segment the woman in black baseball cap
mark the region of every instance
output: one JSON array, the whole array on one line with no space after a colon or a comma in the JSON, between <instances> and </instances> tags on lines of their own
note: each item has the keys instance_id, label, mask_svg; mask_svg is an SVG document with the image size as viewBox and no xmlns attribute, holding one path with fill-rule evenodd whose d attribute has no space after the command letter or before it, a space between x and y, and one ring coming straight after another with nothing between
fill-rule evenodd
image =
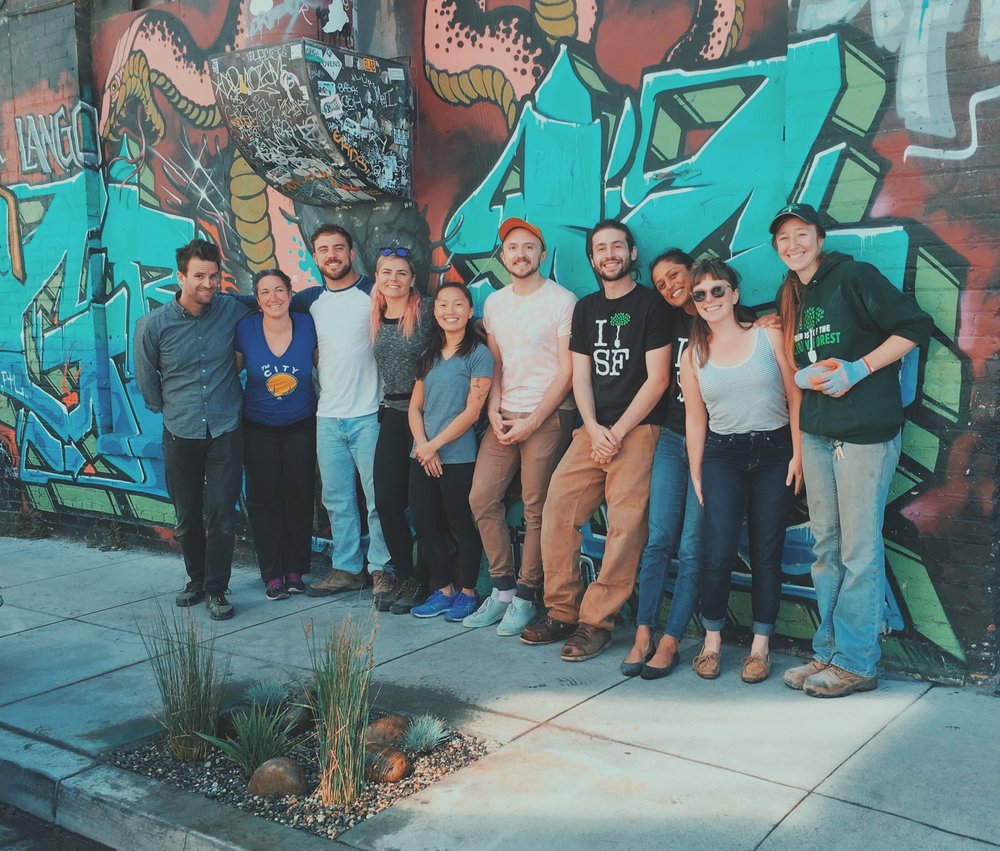
<instances>
[{"instance_id":1,"label":"woman in black baseball cap","mask_svg":"<svg viewBox=\"0 0 1000 851\"><path fill-rule=\"evenodd\" d=\"M903 417L899 378L899 360L915 346L927 343L933 320L874 267L841 253L824 251L826 232L823 220L812 205L793 203L776 212L770 225L773 245L788 271L777 298L787 353L797 366L796 383L805 390L800 411L803 467L811 525L815 538L812 576L821 620L813 641L814 660L785 672L785 684L815 697L836 697L875 688L885 594L883 527L884 509L900 451L900 433Z\"/></svg>"}]
</instances>

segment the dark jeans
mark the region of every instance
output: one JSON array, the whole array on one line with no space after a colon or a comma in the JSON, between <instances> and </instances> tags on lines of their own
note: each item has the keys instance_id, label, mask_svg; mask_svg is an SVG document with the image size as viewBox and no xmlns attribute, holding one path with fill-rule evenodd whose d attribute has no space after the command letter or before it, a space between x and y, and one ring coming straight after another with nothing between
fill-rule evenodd
<instances>
[{"instance_id":1,"label":"dark jeans","mask_svg":"<svg viewBox=\"0 0 1000 851\"><path fill-rule=\"evenodd\" d=\"M483 549L481 539L468 503L475 463L444 464L441 478L428 476L416 460L410 460L409 499L421 554L421 561L429 566L429 582L432 589L447 587L453 580L448 541L449 528L457 542L462 587L474 588L478 579Z\"/></svg>"},{"instance_id":2,"label":"dark jeans","mask_svg":"<svg viewBox=\"0 0 1000 851\"><path fill-rule=\"evenodd\" d=\"M260 426L244 420L244 459L247 506L261 578L266 583L273 579L282 579L290 573L308 573L311 558L312 512L316 462L316 418L309 419L284 427Z\"/></svg>"},{"instance_id":3,"label":"dark jeans","mask_svg":"<svg viewBox=\"0 0 1000 851\"><path fill-rule=\"evenodd\" d=\"M375 451L373 473L376 510L380 519L384 538L397 576L405 579L413 577L413 537L405 512L409 502L409 489L410 469L409 454L412 440L407 412L386 407L382 409L380 429Z\"/></svg>"},{"instance_id":4,"label":"dark jeans","mask_svg":"<svg viewBox=\"0 0 1000 851\"><path fill-rule=\"evenodd\" d=\"M737 546L744 517L748 520L753 634L773 636L780 602L780 568L786 525L794 498L793 488L785 484L792 453L791 431L787 426L773 431L731 435L721 435L708 431L703 462L704 534L705 559L701 587L702 622L707 630L721 630L725 623L731 576L737 557Z\"/></svg>"},{"instance_id":5,"label":"dark jeans","mask_svg":"<svg viewBox=\"0 0 1000 851\"><path fill-rule=\"evenodd\" d=\"M176 536L181 548L189 579L204 586L205 593L220 594L226 591L230 580L234 540L235 505L239 497L242 477L243 431L241 425L233 431L214 437L190 439L176 437L165 428L163 438L164 463L168 489L176 514Z\"/></svg>"}]
</instances>

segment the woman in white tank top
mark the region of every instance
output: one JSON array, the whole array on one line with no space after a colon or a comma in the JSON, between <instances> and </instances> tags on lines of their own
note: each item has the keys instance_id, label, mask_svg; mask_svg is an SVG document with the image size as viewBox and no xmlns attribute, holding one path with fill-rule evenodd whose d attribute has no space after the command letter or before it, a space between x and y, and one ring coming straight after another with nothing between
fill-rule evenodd
<instances>
[{"instance_id":1,"label":"woman in white tank top","mask_svg":"<svg viewBox=\"0 0 1000 851\"><path fill-rule=\"evenodd\" d=\"M739 314L739 274L721 260L708 260L696 267L692 295L698 310L681 366L681 383L685 398L687 443L692 483L704 509L704 563L701 586L702 621L706 631L703 648L692 664L696 674L706 679L718 678L721 667L721 630L725 624L731 573L737 558L737 545L745 516L748 523L752 581L753 641L749 655L743 660L741 678L748 683L762 682L769 674L769 640L773 633L780 603L780 565L786 524L794 498L802 483L798 413L801 397L778 330L753 327L753 321Z\"/></svg>"}]
</instances>

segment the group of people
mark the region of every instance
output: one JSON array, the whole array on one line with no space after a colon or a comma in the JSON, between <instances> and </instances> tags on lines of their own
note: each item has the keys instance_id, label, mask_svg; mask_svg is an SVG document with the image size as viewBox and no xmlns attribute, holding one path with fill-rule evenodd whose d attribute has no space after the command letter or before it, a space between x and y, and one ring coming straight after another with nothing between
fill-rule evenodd
<instances>
[{"instance_id":1,"label":"group of people","mask_svg":"<svg viewBox=\"0 0 1000 851\"><path fill-rule=\"evenodd\" d=\"M276 601L297 593L319 596L363 588L365 560L379 610L487 627L531 645L560 642L563 661L588 661L610 646L614 620L640 580L635 637L621 674L658 680L680 664L679 641L699 606L705 639L691 666L705 680L720 676L730 581L744 522L748 528L753 640L739 673L748 684L766 680L780 601L782 547L792 502L805 485L815 543L813 574L820 618L811 661L784 673L785 684L822 698L875 688L884 599L882 521L903 418L898 377L899 359L929 338L932 320L872 266L824 249L824 222L808 204L791 204L776 213L770 228L773 246L788 270L777 300L778 314L758 319L740 303L740 275L718 258L697 262L680 248L663 252L649 265L653 288L636 284L637 246L627 225L606 219L590 229L585 248L600 286L581 300L541 272L547 249L541 229L522 218L507 218L499 228L499 254L511 284L488 295L479 325L469 289L453 282L421 295L409 249L397 245L380 250L372 279L355 271L352 235L338 225L322 225L311 237L322 285L293 293L287 274L272 268L254 276L254 296L216 296L220 285L220 254L213 244L197 239L177 251L179 291L174 301L140 319L135 354L137 383L149 408L164 415L164 464L189 581L175 602L186 607L205 599L212 619L234 615L226 594L232 560L234 511L245 467L247 507L266 596ZM316 462L333 538L332 572L307 586ZM586 587L579 566L581 529L604 501L609 527L600 574ZM508 493L517 476L523 505L523 543L516 571L507 521ZM679 565L664 633L655 640L673 556ZM475 592L484 549L493 588L481 602ZM368 552L362 548L357 479L367 508Z\"/></svg>"}]
</instances>

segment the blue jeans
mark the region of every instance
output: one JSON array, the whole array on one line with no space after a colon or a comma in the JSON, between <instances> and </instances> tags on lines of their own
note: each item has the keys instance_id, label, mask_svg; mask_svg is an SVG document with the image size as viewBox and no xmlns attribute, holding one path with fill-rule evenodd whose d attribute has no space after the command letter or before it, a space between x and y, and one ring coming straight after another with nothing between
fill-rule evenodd
<instances>
[{"instance_id":1,"label":"blue jeans","mask_svg":"<svg viewBox=\"0 0 1000 851\"><path fill-rule=\"evenodd\" d=\"M672 557L677 552L678 570L665 633L680 640L698 602L702 554L701 528L703 511L691 484L684 437L663 427L656 447L652 465L649 505L648 538L640 561L639 576L639 596L635 624L656 628Z\"/></svg>"},{"instance_id":2,"label":"blue jeans","mask_svg":"<svg viewBox=\"0 0 1000 851\"><path fill-rule=\"evenodd\" d=\"M792 453L791 431L787 426L773 431L726 435L708 432L703 462L702 479L705 518L704 523L705 560L701 588L702 623L707 630L719 631L724 627L732 573L737 557L737 547L744 516L748 520L750 566L752 575L751 594L753 621L751 631L756 635L773 636L780 604L781 560L787 522L794 499L794 488L785 484Z\"/></svg>"},{"instance_id":3,"label":"blue jeans","mask_svg":"<svg viewBox=\"0 0 1000 851\"><path fill-rule=\"evenodd\" d=\"M361 532L355 480L356 472L360 477L368 512L369 544L367 556L370 572L384 569L390 560L376 509L373 481L374 456L379 430L377 413L359 417L345 418L317 417L317 456L322 482L322 499L330 517L333 543L332 567L358 575L365 565L361 546Z\"/></svg>"},{"instance_id":4,"label":"blue jeans","mask_svg":"<svg viewBox=\"0 0 1000 851\"><path fill-rule=\"evenodd\" d=\"M803 434L803 467L811 526L815 539L812 578L816 590L820 621L813 643L815 658L861 676L874 677L880 654L878 639L884 616L885 586L885 559L882 533L885 505L900 452L900 437L877 444L839 444L843 458L836 457L836 445L832 438Z\"/></svg>"}]
</instances>

